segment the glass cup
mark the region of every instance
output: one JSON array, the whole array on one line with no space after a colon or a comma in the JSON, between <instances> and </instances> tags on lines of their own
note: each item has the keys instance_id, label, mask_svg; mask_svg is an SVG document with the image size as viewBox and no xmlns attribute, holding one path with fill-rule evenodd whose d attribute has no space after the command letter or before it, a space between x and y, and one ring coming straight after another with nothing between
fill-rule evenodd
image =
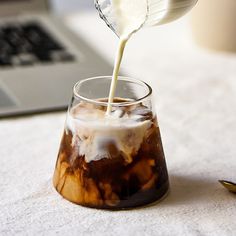
<instances>
[{"instance_id":1,"label":"glass cup","mask_svg":"<svg viewBox=\"0 0 236 236\"><path fill-rule=\"evenodd\" d=\"M108 115L106 114L108 97L111 81L111 77L97 77L84 80L77 83L74 87L74 92L72 101L69 107L66 122L55 169L53 180L54 187L63 197L72 202L81 205L89 207L105 209L123 209L136 207L151 203L161 199L167 194L169 187L168 174L161 139L159 128L151 99L152 97L152 90L150 86L143 82L138 80L124 77L119 77L115 98L112 107L112 112Z\"/></svg>"}]
</instances>

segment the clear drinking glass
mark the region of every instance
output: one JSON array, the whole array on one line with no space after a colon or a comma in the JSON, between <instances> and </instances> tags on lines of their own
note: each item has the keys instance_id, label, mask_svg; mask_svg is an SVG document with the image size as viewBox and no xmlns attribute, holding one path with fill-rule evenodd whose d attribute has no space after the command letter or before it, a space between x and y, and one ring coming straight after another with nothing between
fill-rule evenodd
<instances>
[{"instance_id":1,"label":"clear drinking glass","mask_svg":"<svg viewBox=\"0 0 236 236\"><path fill-rule=\"evenodd\" d=\"M72 101L69 107L64 132L61 143L53 179L54 186L61 195L68 200L77 204L89 207L108 209L122 209L140 206L154 202L164 197L169 189L168 176L159 128L152 101L152 90L150 86L143 82L138 80L124 77L119 77L116 94L110 115L106 114L108 97L111 81L111 77L97 77L84 80L79 82L75 85Z\"/></svg>"}]
</instances>

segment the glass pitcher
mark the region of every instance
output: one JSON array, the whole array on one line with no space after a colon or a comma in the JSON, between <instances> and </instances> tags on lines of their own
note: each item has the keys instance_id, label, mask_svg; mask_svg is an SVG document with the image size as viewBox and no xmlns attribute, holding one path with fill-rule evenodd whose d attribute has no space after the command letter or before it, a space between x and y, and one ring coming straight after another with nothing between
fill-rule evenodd
<instances>
[{"instance_id":1,"label":"glass pitcher","mask_svg":"<svg viewBox=\"0 0 236 236\"><path fill-rule=\"evenodd\" d=\"M146 16L141 27L152 26L164 24L175 20L179 18L189 11L197 2L199 0L143 0L146 6ZM99 13L101 18L105 21L108 26L119 36L119 33L117 28L117 24L115 20L115 14L112 5L114 0L94 0L95 6ZM134 5L136 0L128 0L133 2Z\"/></svg>"}]
</instances>

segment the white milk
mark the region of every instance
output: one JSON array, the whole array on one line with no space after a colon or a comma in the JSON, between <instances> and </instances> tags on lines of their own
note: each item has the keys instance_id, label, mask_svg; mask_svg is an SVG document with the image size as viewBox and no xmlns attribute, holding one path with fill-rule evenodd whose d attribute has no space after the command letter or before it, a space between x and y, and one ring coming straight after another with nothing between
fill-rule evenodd
<instances>
[{"instance_id":1,"label":"white milk","mask_svg":"<svg viewBox=\"0 0 236 236\"><path fill-rule=\"evenodd\" d=\"M118 49L115 60L115 63L113 73L111 86L110 90L108 103L107 114L109 115L112 109L112 103L114 99L117 82L120 68L121 62L126 44L129 39L132 35L134 33L140 29L145 22L147 14L147 0L113 0L112 3L117 24L117 32L120 37Z\"/></svg>"}]
</instances>

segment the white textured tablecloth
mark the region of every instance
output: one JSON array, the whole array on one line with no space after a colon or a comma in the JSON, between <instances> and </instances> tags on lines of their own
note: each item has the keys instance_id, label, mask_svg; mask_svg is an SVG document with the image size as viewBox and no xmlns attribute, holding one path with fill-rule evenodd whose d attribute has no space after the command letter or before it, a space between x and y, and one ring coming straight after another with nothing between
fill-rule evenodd
<instances>
[{"instance_id":1,"label":"white textured tablecloth","mask_svg":"<svg viewBox=\"0 0 236 236\"><path fill-rule=\"evenodd\" d=\"M52 177L61 135L65 118L65 113L57 113L10 119L0 120L0 235L157 235L236 235L236 195L231 194L221 187L216 180L221 179L236 180L236 55L218 54L205 51L196 47L190 39L187 21L183 20L166 26L144 30L135 36L128 45L123 64L123 68L131 75L144 80L151 84L156 92L156 104L171 184L171 192L167 198L155 206L133 210L113 212L83 208L65 200L55 192L52 186ZM113 60L117 39L95 15L89 14L71 17L69 21L74 28L79 31L101 52L110 60Z\"/></svg>"}]
</instances>

